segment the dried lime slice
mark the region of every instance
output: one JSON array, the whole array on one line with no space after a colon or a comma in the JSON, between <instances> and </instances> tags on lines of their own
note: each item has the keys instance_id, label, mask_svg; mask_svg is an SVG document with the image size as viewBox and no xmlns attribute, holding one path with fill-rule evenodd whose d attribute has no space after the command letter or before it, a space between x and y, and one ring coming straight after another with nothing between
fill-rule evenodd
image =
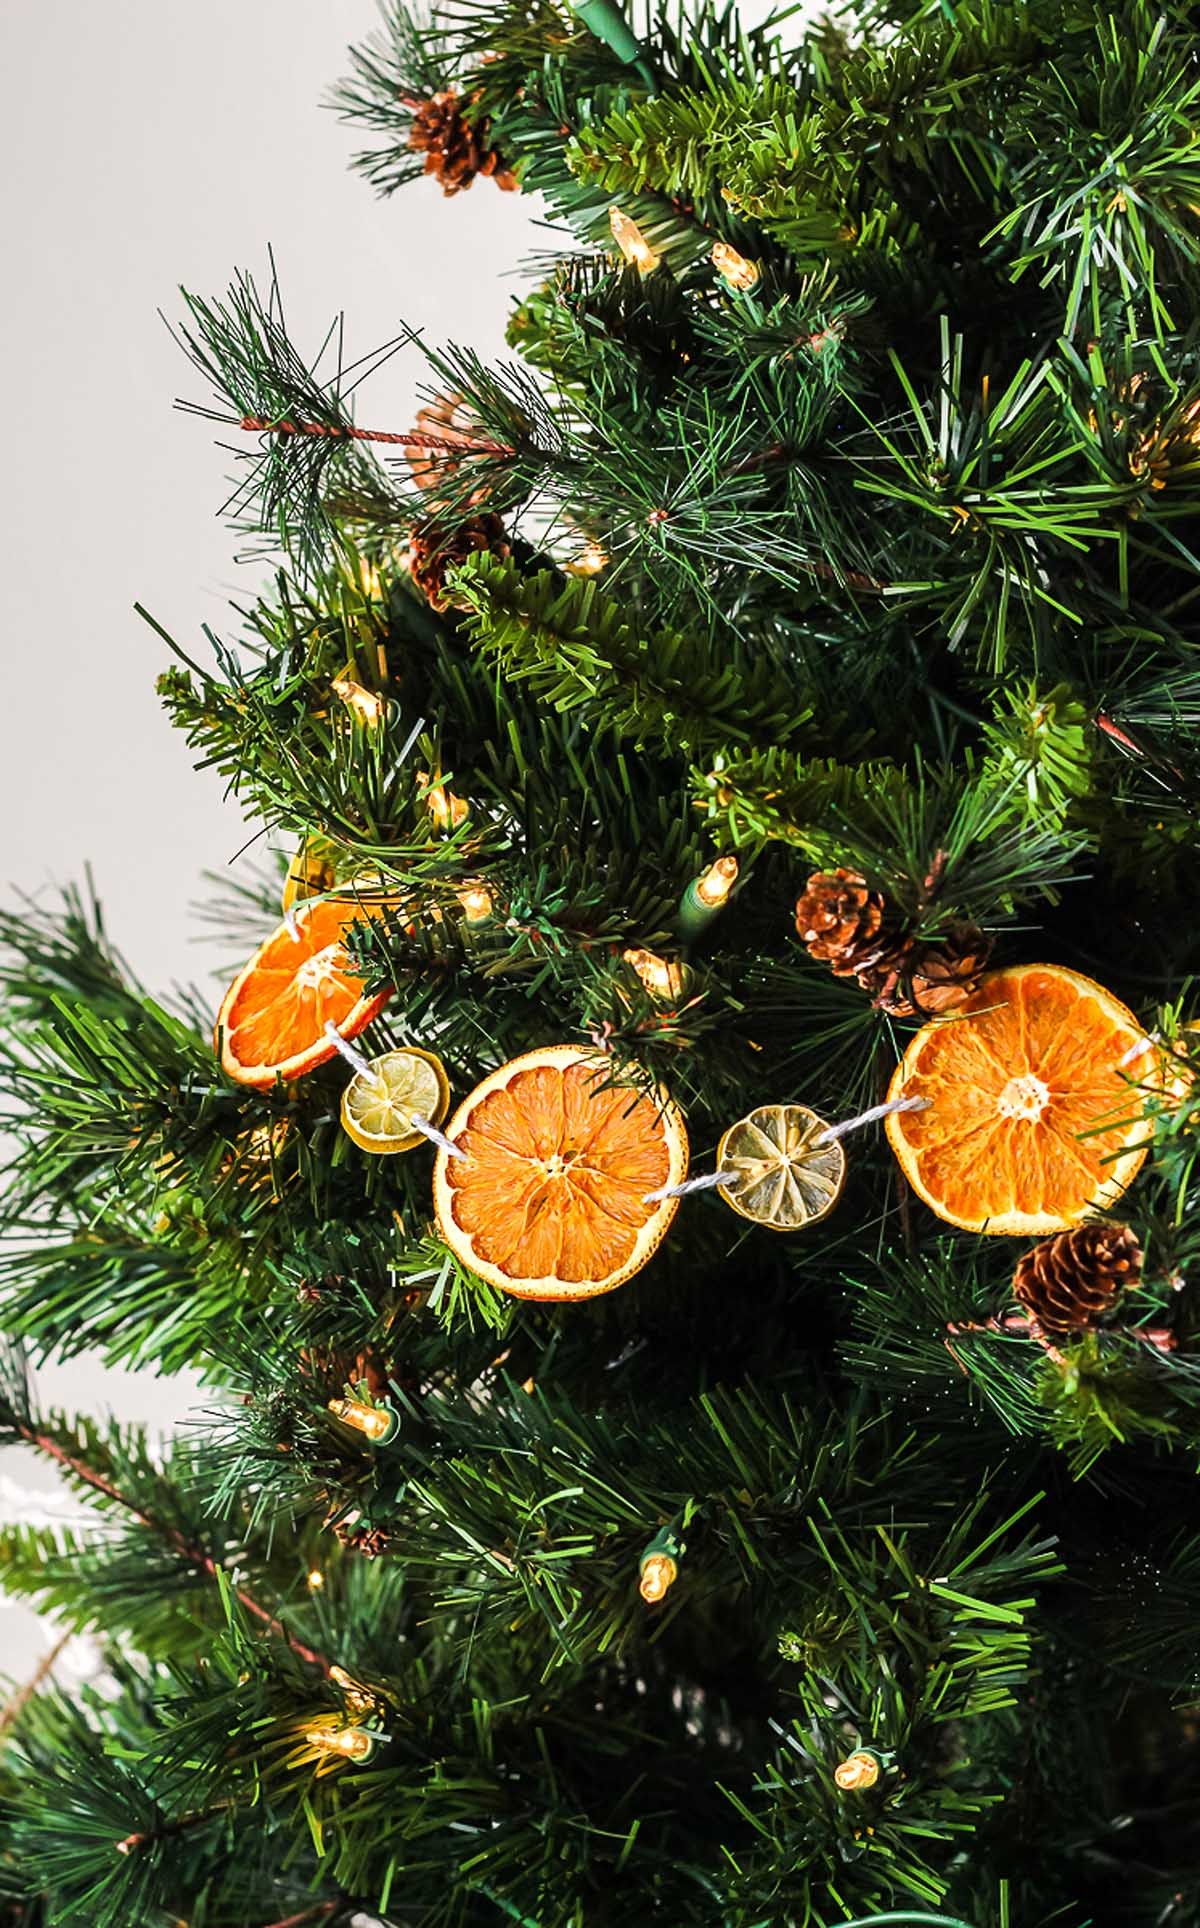
<instances>
[{"instance_id":1,"label":"dried lime slice","mask_svg":"<svg viewBox=\"0 0 1200 1928\"><path fill-rule=\"evenodd\" d=\"M809 1109L796 1105L780 1104L759 1107L724 1133L718 1149L718 1169L732 1175L719 1188L721 1196L739 1215L767 1228L785 1232L797 1230L828 1215L840 1197L846 1174L845 1154L839 1141L816 1143L828 1126Z\"/></svg>"},{"instance_id":2,"label":"dried lime slice","mask_svg":"<svg viewBox=\"0 0 1200 1928\"><path fill-rule=\"evenodd\" d=\"M349 1137L361 1149L381 1156L407 1151L425 1142L425 1135L411 1126L414 1114L432 1124L441 1124L449 1107L449 1083L442 1061L432 1054L415 1047L407 1047L379 1055L353 1077L341 1097L341 1122Z\"/></svg>"}]
</instances>

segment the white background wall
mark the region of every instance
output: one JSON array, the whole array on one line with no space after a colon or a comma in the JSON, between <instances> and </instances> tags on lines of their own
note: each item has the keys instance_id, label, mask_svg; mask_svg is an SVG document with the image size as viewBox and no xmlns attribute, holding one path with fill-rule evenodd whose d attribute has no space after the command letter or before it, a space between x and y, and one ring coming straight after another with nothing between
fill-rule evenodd
<instances>
[{"instance_id":1,"label":"white background wall","mask_svg":"<svg viewBox=\"0 0 1200 1928\"><path fill-rule=\"evenodd\" d=\"M345 68L344 48L375 25L370 0L2 0L0 7L0 364L4 396L0 490L0 890L5 900L78 877L90 859L113 938L154 990L207 971L190 906L245 839L241 819L212 776L192 773L187 748L164 720L152 685L166 654L131 608L140 599L191 653L204 648L200 623L222 629L229 594L245 598L251 582L231 562L232 543L215 517L226 469L207 425L171 411L173 396L202 397L155 311L178 315L177 283L208 295L221 290L235 265L262 269L273 245L294 333L315 347L333 313L344 308L351 357L395 336L403 322L496 353L515 283L507 278L537 241L527 205L485 182L450 200L429 180L383 203L347 167L358 136L319 104ZM187 1386L112 1375L86 1359L40 1374L47 1399L170 1425L188 1406ZM395 359L361 398L358 419L379 426L407 426L421 362L412 350ZM20 1678L42 1652L45 1636L25 1609L8 1609L0 1622L0 1669ZM15 1450L0 1460L0 1512L31 1511L24 1487L51 1490L51 1476Z\"/></svg>"}]
</instances>

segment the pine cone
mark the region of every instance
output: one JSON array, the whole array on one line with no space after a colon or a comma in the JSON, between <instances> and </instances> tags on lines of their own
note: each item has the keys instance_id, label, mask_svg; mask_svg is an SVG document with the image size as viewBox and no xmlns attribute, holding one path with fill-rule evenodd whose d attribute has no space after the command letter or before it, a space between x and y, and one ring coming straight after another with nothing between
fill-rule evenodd
<instances>
[{"instance_id":1,"label":"pine cone","mask_svg":"<svg viewBox=\"0 0 1200 1928\"><path fill-rule=\"evenodd\" d=\"M426 154L424 173L433 174L448 196L470 187L478 174L490 176L505 191L516 188L515 176L503 163L497 150L488 146L489 123L485 118L472 124L465 119L460 100L454 89L446 89L415 105L409 143L412 148Z\"/></svg>"},{"instance_id":2,"label":"pine cone","mask_svg":"<svg viewBox=\"0 0 1200 1928\"><path fill-rule=\"evenodd\" d=\"M847 869L813 873L795 907L796 930L815 959L829 963L836 976L856 976L876 970L897 948L896 932L888 925L884 896L869 887L863 875Z\"/></svg>"},{"instance_id":3,"label":"pine cone","mask_svg":"<svg viewBox=\"0 0 1200 1928\"><path fill-rule=\"evenodd\" d=\"M367 1526L360 1521L338 1521L332 1529L335 1537L341 1545L367 1558L376 1558L383 1554L390 1543L391 1536L384 1528Z\"/></svg>"},{"instance_id":4,"label":"pine cone","mask_svg":"<svg viewBox=\"0 0 1200 1928\"><path fill-rule=\"evenodd\" d=\"M909 983L910 996L916 1011L928 1015L941 1013L957 1007L976 989L991 953L992 939L972 923L963 921L953 925L939 942L924 947L912 968Z\"/></svg>"},{"instance_id":5,"label":"pine cone","mask_svg":"<svg viewBox=\"0 0 1200 1928\"><path fill-rule=\"evenodd\" d=\"M470 432L461 412L465 406L465 398L460 395L439 395L418 410L413 427L414 432L450 442L471 439ZM454 456L445 450L416 448L407 452L414 480L422 489L431 490L454 478L459 465Z\"/></svg>"},{"instance_id":6,"label":"pine cone","mask_svg":"<svg viewBox=\"0 0 1200 1928\"><path fill-rule=\"evenodd\" d=\"M410 539L408 562L412 579L436 610L447 607L446 587L448 571L474 554L486 551L502 558L510 554L502 521L498 515L487 513L466 520L451 530L429 522L414 530Z\"/></svg>"},{"instance_id":7,"label":"pine cone","mask_svg":"<svg viewBox=\"0 0 1200 1928\"><path fill-rule=\"evenodd\" d=\"M1113 1306L1124 1289L1137 1283L1143 1258L1137 1238L1129 1226L1099 1221L1086 1223L1046 1239L1019 1259L1013 1279L1014 1294L1031 1318L1048 1334L1061 1335L1093 1327Z\"/></svg>"},{"instance_id":8,"label":"pine cone","mask_svg":"<svg viewBox=\"0 0 1200 1928\"><path fill-rule=\"evenodd\" d=\"M859 984L874 995L880 1008L897 1017L938 1015L958 1006L976 989L992 949L991 939L972 923L964 921L954 924L940 941L921 946L898 943L894 955L868 973L859 975Z\"/></svg>"}]
</instances>

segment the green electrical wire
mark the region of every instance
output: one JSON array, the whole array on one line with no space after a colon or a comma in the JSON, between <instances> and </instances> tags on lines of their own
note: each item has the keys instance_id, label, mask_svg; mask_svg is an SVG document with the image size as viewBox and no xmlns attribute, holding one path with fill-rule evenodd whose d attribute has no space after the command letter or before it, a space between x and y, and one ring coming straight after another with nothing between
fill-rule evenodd
<instances>
[{"instance_id":1,"label":"green electrical wire","mask_svg":"<svg viewBox=\"0 0 1200 1928\"><path fill-rule=\"evenodd\" d=\"M844 1924L842 1928L884 1928L888 1924L920 1924L922 1928L971 1928L971 1924L965 1923L958 1918L923 1912L899 1911L876 1914L858 1918Z\"/></svg>"},{"instance_id":2,"label":"green electrical wire","mask_svg":"<svg viewBox=\"0 0 1200 1928\"><path fill-rule=\"evenodd\" d=\"M571 0L573 10L593 34L612 50L620 60L634 69L650 94L656 93L657 85L653 70L643 49L614 0Z\"/></svg>"}]
</instances>

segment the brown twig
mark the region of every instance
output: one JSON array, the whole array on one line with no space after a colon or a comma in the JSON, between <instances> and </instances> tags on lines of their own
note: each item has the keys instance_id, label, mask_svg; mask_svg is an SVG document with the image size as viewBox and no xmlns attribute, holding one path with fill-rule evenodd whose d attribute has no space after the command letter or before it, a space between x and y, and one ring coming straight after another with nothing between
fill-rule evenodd
<instances>
[{"instance_id":1,"label":"brown twig","mask_svg":"<svg viewBox=\"0 0 1200 1928\"><path fill-rule=\"evenodd\" d=\"M1011 1313L1002 1320L993 1317L983 1322L947 1322L947 1332L954 1336L967 1333L996 1332L1013 1336L1026 1336L1038 1343L1054 1363L1064 1367L1067 1363L1065 1356L1049 1339L1038 1323L1022 1314ZM947 1348L953 1356L957 1356L947 1342Z\"/></svg>"},{"instance_id":2,"label":"brown twig","mask_svg":"<svg viewBox=\"0 0 1200 1928\"><path fill-rule=\"evenodd\" d=\"M305 1924L326 1918L335 1913L342 1904L336 1901L326 1901L281 1920L268 1924L266 1928L301 1928L301 1924Z\"/></svg>"},{"instance_id":3,"label":"brown twig","mask_svg":"<svg viewBox=\"0 0 1200 1928\"><path fill-rule=\"evenodd\" d=\"M115 1843L116 1852L126 1856L147 1845L179 1834L204 1824L217 1814L227 1811L233 1804L230 1800L216 1803L212 1808L190 1811L174 1819L163 1822L159 1827L144 1831L135 1831Z\"/></svg>"},{"instance_id":4,"label":"brown twig","mask_svg":"<svg viewBox=\"0 0 1200 1928\"><path fill-rule=\"evenodd\" d=\"M290 436L299 435L337 440L344 439L428 450L447 455L482 454L511 457L517 452L511 446L457 434L451 437L442 437L422 432L393 432L360 428L356 426L285 420L274 421L257 416L244 416L238 425L245 431Z\"/></svg>"},{"instance_id":5,"label":"brown twig","mask_svg":"<svg viewBox=\"0 0 1200 1928\"><path fill-rule=\"evenodd\" d=\"M962 1334L995 1332L1010 1336L1027 1336L1040 1346L1054 1363L1063 1368L1069 1364L1067 1357L1053 1343L1037 1320L1014 1311L999 1319L993 1317L983 1322L947 1322L947 1333L953 1336ZM1161 1352L1169 1352L1177 1347L1176 1335L1167 1328L1110 1328L1116 1334L1138 1340ZM961 1367L962 1362L947 1338L944 1345Z\"/></svg>"},{"instance_id":6,"label":"brown twig","mask_svg":"<svg viewBox=\"0 0 1200 1928\"><path fill-rule=\"evenodd\" d=\"M421 432L395 432L360 428L355 426L290 420L276 420L246 415L238 425L246 432L380 443L455 457L470 455L513 457L517 452L512 446L458 434L444 438ZM864 573L849 569L840 569L824 561L814 560L797 565L807 574L871 593L884 593L890 585ZM748 457L738 467L743 470L790 458L791 453L785 444L775 444L760 454ZM666 520L668 511L652 511L652 518Z\"/></svg>"},{"instance_id":7,"label":"brown twig","mask_svg":"<svg viewBox=\"0 0 1200 1928\"><path fill-rule=\"evenodd\" d=\"M51 1674L56 1663L73 1634L68 1629L43 1657L32 1674L12 1696L0 1712L0 1738L8 1733L18 1720L26 1707Z\"/></svg>"},{"instance_id":8,"label":"brown twig","mask_svg":"<svg viewBox=\"0 0 1200 1928\"><path fill-rule=\"evenodd\" d=\"M18 1429L27 1442L52 1459L83 1482L127 1511L141 1524L164 1539L179 1553L214 1579L221 1570L211 1556L189 1542L179 1530L155 1520L144 1512L104 1476L58 1443L52 1436L27 1425L20 1425ZM243 1608L269 1632L285 1641L303 1661L318 1668L328 1678L332 1664L324 1655L302 1642L242 1587L234 1587L234 1594Z\"/></svg>"}]
</instances>

